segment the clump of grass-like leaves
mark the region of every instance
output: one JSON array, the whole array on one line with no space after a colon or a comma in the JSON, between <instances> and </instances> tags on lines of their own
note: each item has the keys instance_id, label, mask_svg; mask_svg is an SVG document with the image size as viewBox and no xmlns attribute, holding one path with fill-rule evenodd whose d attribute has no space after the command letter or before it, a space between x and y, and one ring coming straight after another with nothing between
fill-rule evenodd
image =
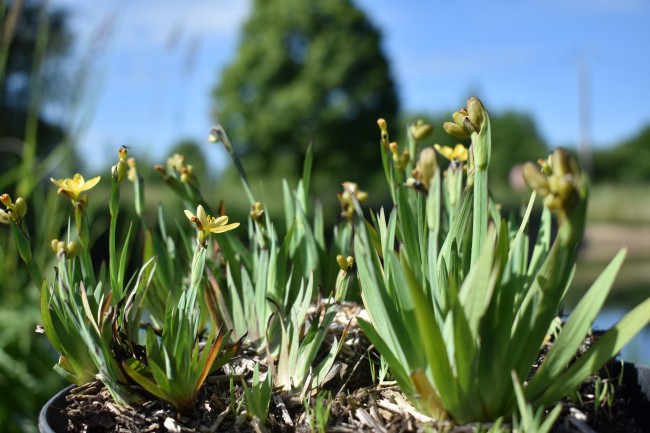
<instances>
[{"instance_id":1,"label":"clump of grass-like leaves","mask_svg":"<svg viewBox=\"0 0 650 433\"><path fill-rule=\"evenodd\" d=\"M416 137L411 128L408 148L400 155L397 144L389 142L385 122L380 121L384 167L395 204L394 210L371 215L372 225L362 218L362 209L356 201L355 252L363 300L371 320L360 320L361 328L386 359L398 384L420 410L438 419L449 418L457 422L489 421L512 416L517 407L517 380L531 408L547 407L574 391L578 385L612 357L650 321L650 300L643 302L606 333L588 351L571 363L606 298L626 253L622 250L601 274L560 329L547 356L531 378L531 367L557 316L574 272L578 244L583 234L588 193L588 179L565 150L557 148L539 168L531 163L524 166L526 182L535 189L521 222L502 218L487 189L491 144L489 115L478 98L469 98L466 107L453 114L454 121L444 124L445 130L458 139L469 139L469 147L444 148L436 145L437 152L451 160L444 173L432 148L423 148L415 162ZM545 207L536 239L527 231L535 195L543 195ZM560 226L554 240L551 235L551 210L557 214Z\"/></svg>"}]
</instances>

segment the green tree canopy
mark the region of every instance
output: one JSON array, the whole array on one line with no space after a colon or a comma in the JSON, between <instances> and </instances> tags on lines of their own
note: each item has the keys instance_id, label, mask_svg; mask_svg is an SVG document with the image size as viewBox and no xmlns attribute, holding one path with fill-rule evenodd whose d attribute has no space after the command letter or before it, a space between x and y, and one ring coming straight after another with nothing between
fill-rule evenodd
<instances>
[{"instance_id":1,"label":"green tree canopy","mask_svg":"<svg viewBox=\"0 0 650 433\"><path fill-rule=\"evenodd\" d=\"M528 161L534 161L547 156L549 150L535 123L534 119L528 114L512 111L507 111L502 113L497 113L491 117L492 145L492 150L490 166L490 174L495 181L506 182L512 168L516 165Z\"/></svg>"},{"instance_id":2,"label":"green tree canopy","mask_svg":"<svg viewBox=\"0 0 650 433\"><path fill-rule=\"evenodd\" d=\"M294 175L300 172L307 145L313 140L316 153L314 167L316 173L336 174L336 183L346 180L363 182L369 172L380 173L381 162L378 143L379 132L376 122L379 117L387 118L390 126L396 117L398 101L388 62L382 52L380 34L364 14L348 0L255 0L252 13L244 27L237 56L225 70L215 91L215 117L228 131L250 173Z\"/></svg>"},{"instance_id":3,"label":"green tree canopy","mask_svg":"<svg viewBox=\"0 0 650 433\"><path fill-rule=\"evenodd\" d=\"M650 181L650 125L647 125L639 132L635 136L623 141L615 147L601 150L595 152L593 163L593 175L596 181L607 181L631 183L640 183Z\"/></svg>"}]
</instances>

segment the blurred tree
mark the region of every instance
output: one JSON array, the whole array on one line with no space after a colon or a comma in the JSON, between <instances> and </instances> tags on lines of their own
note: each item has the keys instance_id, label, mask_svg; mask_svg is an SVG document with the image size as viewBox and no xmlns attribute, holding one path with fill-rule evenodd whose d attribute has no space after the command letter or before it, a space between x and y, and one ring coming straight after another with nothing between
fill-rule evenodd
<instances>
[{"instance_id":1,"label":"blurred tree","mask_svg":"<svg viewBox=\"0 0 650 433\"><path fill-rule=\"evenodd\" d=\"M48 175L44 169L37 174L36 163L38 155L49 155L64 137L64 129L45 115L66 94L62 91L66 85L63 62L72 41L67 25L67 16L63 11L50 9L45 2L30 0L0 0L0 193L13 193L18 190L27 200L29 209L25 219L32 245L43 246L59 235L65 219L58 199L51 185L46 189L40 180ZM3 397L0 406L0 423L3 432L35 432L37 415L43 403L62 387L63 380L51 370L57 357L45 337L33 332L40 319L39 288L30 279L15 247L14 240L8 227L0 225L0 297L3 301L0 307L0 392ZM33 260L41 266L53 259L52 252L40 247ZM48 215L36 224L35 215Z\"/></svg>"},{"instance_id":2,"label":"blurred tree","mask_svg":"<svg viewBox=\"0 0 650 433\"><path fill-rule=\"evenodd\" d=\"M537 127L533 118L528 114L512 111L500 112L490 116L492 137L492 149L490 167L490 173L491 179L497 182L507 182L510 172L515 165L528 161L535 161L548 155L549 150Z\"/></svg>"},{"instance_id":3,"label":"blurred tree","mask_svg":"<svg viewBox=\"0 0 650 433\"><path fill-rule=\"evenodd\" d=\"M64 132L62 127L44 116L44 108L54 104L65 97L65 90L68 83L65 76L63 60L69 52L72 39L68 26L67 13L61 9L45 9L43 2L34 0L21 1L16 0L8 2L5 9L0 11L3 17L0 50L0 154L0 174L17 165L23 156L25 137L29 129L37 132L38 152L44 155L63 139ZM36 121L30 126L30 115Z\"/></svg>"},{"instance_id":4,"label":"blurred tree","mask_svg":"<svg viewBox=\"0 0 650 433\"><path fill-rule=\"evenodd\" d=\"M315 144L315 171L331 176L336 173L336 184L346 180L363 182L372 173L380 173L381 162L378 144L379 133L376 122L379 117L387 118L390 126L397 113L398 101L388 62L381 49L381 35L364 14L349 0L320 1L316 0L255 0L253 4L252 13L244 27L237 56L225 70L215 91L215 117L226 129L242 155L249 172L255 174L280 174L288 177L299 174L308 143L313 140Z\"/></svg>"},{"instance_id":5,"label":"blurred tree","mask_svg":"<svg viewBox=\"0 0 650 433\"><path fill-rule=\"evenodd\" d=\"M647 125L635 136L611 148L596 151L594 155L593 166L593 176L595 181L602 181L632 183L650 182L650 125Z\"/></svg>"}]
</instances>

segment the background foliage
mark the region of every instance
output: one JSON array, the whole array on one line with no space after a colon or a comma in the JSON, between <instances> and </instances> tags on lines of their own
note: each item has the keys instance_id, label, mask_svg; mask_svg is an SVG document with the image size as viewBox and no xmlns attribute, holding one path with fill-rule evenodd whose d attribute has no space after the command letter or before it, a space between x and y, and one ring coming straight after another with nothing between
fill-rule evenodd
<instances>
[{"instance_id":1,"label":"background foliage","mask_svg":"<svg viewBox=\"0 0 650 433\"><path fill-rule=\"evenodd\" d=\"M381 164L375 140L377 118L384 117L391 123L396 119L398 100L388 61L381 49L381 35L364 14L348 0L327 1L280 0L271 2L260 0L254 2L252 13L241 32L241 43L235 59L224 71L215 90L215 116L237 143L251 173L281 173L283 177L293 177L300 172L308 143L315 141L315 174L345 173L346 180L359 181L378 171Z\"/></svg>"}]
</instances>

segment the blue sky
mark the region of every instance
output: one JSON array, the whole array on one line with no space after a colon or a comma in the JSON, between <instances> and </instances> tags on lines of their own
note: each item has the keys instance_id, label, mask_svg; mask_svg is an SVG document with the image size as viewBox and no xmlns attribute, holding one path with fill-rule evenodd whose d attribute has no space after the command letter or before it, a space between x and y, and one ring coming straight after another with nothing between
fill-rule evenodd
<instances>
[{"instance_id":1,"label":"blue sky","mask_svg":"<svg viewBox=\"0 0 650 433\"><path fill-rule=\"evenodd\" d=\"M580 137L578 85L579 70L585 71L589 97L589 138L596 146L607 146L631 135L650 122L650 2L643 0L549 0L476 2L464 1L418 1L354 0L382 32L385 52L390 60L404 110L438 113L460 108L469 94L478 94L491 112L513 109L529 112L536 120L540 131L551 146L575 145ZM236 53L239 29L249 13L250 0L158 0L118 1L52 0L52 4L65 6L72 12L72 29L78 36L80 53L90 47L95 52L89 93L83 107L86 119L79 142L80 153L90 168L97 168L114 159L114 152L122 143L131 146L135 155L145 154L161 162L173 144L184 137L207 143L211 105L210 91L219 80L219 73ZM208 159L215 168L221 166L227 157L211 146ZM109 28L111 33L100 44L95 42L99 31Z\"/></svg>"}]
</instances>

